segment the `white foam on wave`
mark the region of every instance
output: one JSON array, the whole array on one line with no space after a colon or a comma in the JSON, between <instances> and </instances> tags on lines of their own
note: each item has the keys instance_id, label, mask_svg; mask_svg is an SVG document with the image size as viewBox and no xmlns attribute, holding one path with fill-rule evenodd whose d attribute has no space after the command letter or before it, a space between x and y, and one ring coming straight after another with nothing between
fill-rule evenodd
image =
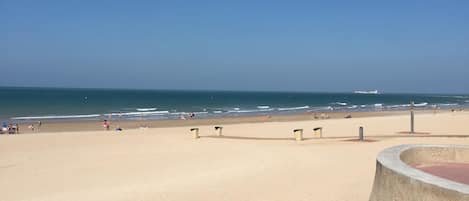
<instances>
[{"instance_id":1,"label":"white foam on wave","mask_svg":"<svg viewBox=\"0 0 469 201\"><path fill-rule=\"evenodd\" d=\"M428 105L428 103L426 102L421 102L423 103L414 104L415 107L423 107Z\"/></svg>"},{"instance_id":2,"label":"white foam on wave","mask_svg":"<svg viewBox=\"0 0 469 201\"><path fill-rule=\"evenodd\" d=\"M98 114L91 114L87 115L59 115L41 116L21 117L14 117L10 119L19 120L27 120L44 119L63 119L80 118L92 118L99 117L102 115Z\"/></svg>"},{"instance_id":3,"label":"white foam on wave","mask_svg":"<svg viewBox=\"0 0 469 201\"><path fill-rule=\"evenodd\" d=\"M383 107L383 104L379 103L375 104L374 103L374 107L380 108Z\"/></svg>"},{"instance_id":4,"label":"white foam on wave","mask_svg":"<svg viewBox=\"0 0 469 201\"><path fill-rule=\"evenodd\" d=\"M107 116L111 115L112 116L138 116L155 115L162 115L169 114L169 111L150 111L146 112L132 112L116 113L104 114Z\"/></svg>"},{"instance_id":5,"label":"white foam on wave","mask_svg":"<svg viewBox=\"0 0 469 201\"><path fill-rule=\"evenodd\" d=\"M255 110L257 109L251 110L229 110L228 113L248 113L263 112L272 111L275 109L270 108L268 109L259 109Z\"/></svg>"},{"instance_id":6,"label":"white foam on wave","mask_svg":"<svg viewBox=\"0 0 469 201\"><path fill-rule=\"evenodd\" d=\"M312 109L308 111L318 111L329 110L333 110L335 109L331 106L327 106L325 107L316 107L310 108Z\"/></svg>"},{"instance_id":7,"label":"white foam on wave","mask_svg":"<svg viewBox=\"0 0 469 201\"><path fill-rule=\"evenodd\" d=\"M386 107L388 108L401 108L410 107L410 104L402 104L400 105L390 105Z\"/></svg>"},{"instance_id":8,"label":"white foam on wave","mask_svg":"<svg viewBox=\"0 0 469 201\"><path fill-rule=\"evenodd\" d=\"M137 108L136 110L141 112L154 111L158 108Z\"/></svg>"},{"instance_id":9,"label":"white foam on wave","mask_svg":"<svg viewBox=\"0 0 469 201\"><path fill-rule=\"evenodd\" d=\"M454 103L451 103L447 104L436 104L439 106L458 106L458 104Z\"/></svg>"},{"instance_id":10,"label":"white foam on wave","mask_svg":"<svg viewBox=\"0 0 469 201\"><path fill-rule=\"evenodd\" d=\"M296 107L282 108L278 108L279 111L284 111L293 110L297 110L308 109L311 107L307 106L302 106L300 107Z\"/></svg>"},{"instance_id":11,"label":"white foam on wave","mask_svg":"<svg viewBox=\"0 0 469 201\"><path fill-rule=\"evenodd\" d=\"M266 105L260 105L262 106L257 106L258 109L268 109L271 107Z\"/></svg>"},{"instance_id":12,"label":"white foam on wave","mask_svg":"<svg viewBox=\"0 0 469 201\"><path fill-rule=\"evenodd\" d=\"M442 96L445 97L451 98L462 99L469 98L469 96L465 96L458 95L454 96Z\"/></svg>"},{"instance_id":13,"label":"white foam on wave","mask_svg":"<svg viewBox=\"0 0 469 201\"><path fill-rule=\"evenodd\" d=\"M174 112L170 113L170 115L186 115L189 113L185 112Z\"/></svg>"},{"instance_id":14,"label":"white foam on wave","mask_svg":"<svg viewBox=\"0 0 469 201\"><path fill-rule=\"evenodd\" d=\"M351 109L355 109L359 107L357 105L353 105L346 108Z\"/></svg>"},{"instance_id":15,"label":"white foam on wave","mask_svg":"<svg viewBox=\"0 0 469 201\"><path fill-rule=\"evenodd\" d=\"M224 112L222 111L213 111L213 113L217 114L222 113Z\"/></svg>"},{"instance_id":16,"label":"white foam on wave","mask_svg":"<svg viewBox=\"0 0 469 201\"><path fill-rule=\"evenodd\" d=\"M348 103L342 102L335 102L334 104L342 106L344 106L348 105Z\"/></svg>"}]
</instances>

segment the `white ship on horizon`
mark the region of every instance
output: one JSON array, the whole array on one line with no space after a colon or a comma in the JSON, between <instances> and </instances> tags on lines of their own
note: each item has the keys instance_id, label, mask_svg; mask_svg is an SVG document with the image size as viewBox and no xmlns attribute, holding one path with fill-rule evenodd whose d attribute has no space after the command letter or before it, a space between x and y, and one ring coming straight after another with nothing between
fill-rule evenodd
<instances>
[{"instance_id":1,"label":"white ship on horizon","mask_svg":"<svg viewBox=\"0 0 469 201\"><path fill-rule=\"evenodd\" d=\"M358 91L354 91L353 93L358 94L379 94L379 91L377 90L363 91L365 90L356 90Z\"/></svg>"}]
</instances>

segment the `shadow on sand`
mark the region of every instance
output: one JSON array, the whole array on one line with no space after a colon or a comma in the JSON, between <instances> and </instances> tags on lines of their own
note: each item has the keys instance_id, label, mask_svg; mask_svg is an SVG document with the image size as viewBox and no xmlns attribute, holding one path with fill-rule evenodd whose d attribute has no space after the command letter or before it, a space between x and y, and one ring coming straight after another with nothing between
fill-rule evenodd
<instances>
[{"instance_id":1,"label":"shadow on sand","mask_svg":"<svg viewBox=\"0 0 469 201\"><path fill-rule=\"evenodd\" d=\"M200 138L207 138L226 139L245 140L263 140L282 141L295 141L297 140L293 137L280 138L262 137L251 137L233 136L200 136ZM309 137L305 137L304 136L303 141L312 140L331 139L338 139L351 138L349 137L327 137L319 138Z\"/></svg>"}]
</instances>

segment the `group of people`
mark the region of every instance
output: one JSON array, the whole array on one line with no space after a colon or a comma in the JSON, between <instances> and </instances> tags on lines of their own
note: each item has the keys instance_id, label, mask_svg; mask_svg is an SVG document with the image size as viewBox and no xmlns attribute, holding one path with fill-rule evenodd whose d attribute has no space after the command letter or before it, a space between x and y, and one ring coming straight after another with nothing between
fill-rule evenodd
<instances>
[{"instance_id":1,"label":"group of people","mask_svg":"<svg viewBox=\"0 0 469 201\"><path fill-rule=\"evenodd\" d=\"M110 130L110 121L109 121L106 119L104 119L102 124L104 129L106 130ZM115 130L117 131L121 131L123 130L118 124Z\"/></svg>"},{"instance_id":2,"label":"group of people","mask_svg":"<svg viewBox=\"0 0 469 201\"><path fill-rule=\"evenodd\" d=\"M18 134L20 130L20 127L18 123L12 124L13 123L7 124L6 122L2 122L2 126L0 132L0 134ZM27 127L32 131L39 130L41 127L43 122L39 121L37 123L37 129L35 125L36 124L31 124Z\"/></svg>"},{"instance_id":3,"label":"group of people","mask_svg":"<svg viewBox=\"0 0 469 201\"><path fill-rule=\"evenodd\" d=\"M11 134L15 134L19 133L19 125L17 124L8 124L7 126L6 122L4 122L2 123L1 134L6 133Z\"/></svg>"},{"instance_id":4,"label":"group of people","mask_svg":"<svg viewBox=\"0 0 469 201\"><path fill-rule=\"evenodd\" d=\"M192 119L195 118L195 113L191 113L187 116ZM186 118L184 114L183 113L180 117L181 120L186 120Z\"/></svg>"}]
</instances>

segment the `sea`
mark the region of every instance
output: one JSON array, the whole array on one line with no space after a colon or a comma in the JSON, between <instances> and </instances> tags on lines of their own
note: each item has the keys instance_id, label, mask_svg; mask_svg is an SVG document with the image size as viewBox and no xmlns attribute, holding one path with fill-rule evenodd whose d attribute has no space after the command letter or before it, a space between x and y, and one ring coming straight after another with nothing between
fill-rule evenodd
<instances>
[{"instance_id":1,"label":"sea","mask_svg":"<svg viewBox=\"0 0 469 201\"><path fill-rule=\"evenodd\" d=\"M0 120L8 122L17 123L40 121L93 121L106 119L121 120L161 120L187 118L191 114L196 118L232 117L254 115L289 114L311 112L327 112L336 111L340 112L409 110L412 100L416 109L460 109L469 107L469 94L410 94L388 93L371 94L343 93L293 92L264 92L242 91L196 91L174 90L148 90L55 88L0 87Z\"/></svg>"}]
</instances>

